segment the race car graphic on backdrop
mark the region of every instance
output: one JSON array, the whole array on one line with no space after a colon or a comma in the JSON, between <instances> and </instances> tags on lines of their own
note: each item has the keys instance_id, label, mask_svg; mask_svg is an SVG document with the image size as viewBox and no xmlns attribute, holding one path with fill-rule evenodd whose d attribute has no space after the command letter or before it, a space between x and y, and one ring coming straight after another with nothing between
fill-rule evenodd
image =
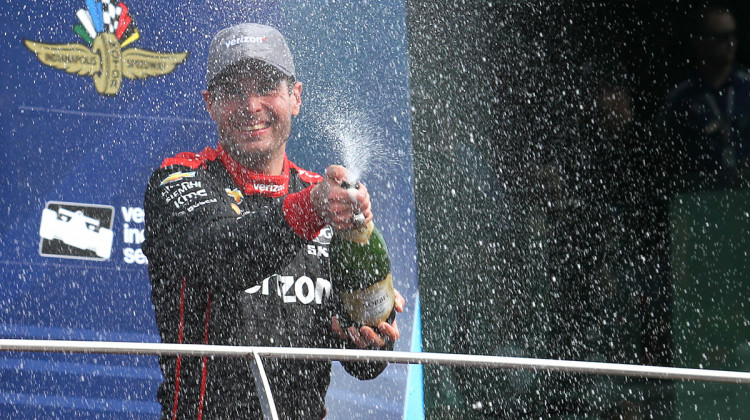
<instances>
[{"instance_id":1,"label":"race car graphic on backdrop","mask_svg":"<svg viewBox=\"0 0 750 420\"><path fill-rule=\"evenodd\" d=\"M72 28L89 46L74 43L62 44L49 44L27 40L23 41L25 46L34 53L43 64L81 76L93 76L95 88L100 95L114 96L119 92L123 77L130 79L142 79L169 74L188 57L188 52L174 53L162 53L136 48L122 49L141 37L128 8L123 2L115 3L111 0L86 0L86 9L79 9L76 14L79 22Z\"/></svg>"},{"instance_id":2,"label":"race car graphic on backdrop","mask_svg":"<svg viewBox=\"0 0 750 420\"><path fill-rule=\"evenodd\" d=\"M111 255L113 239L113 233L112 228L114 216L114 207L106 206L59 202L49 202L42 213L40 228L40 255L49 257L100 260L108 260Z\"/></svg>"}]
</instances>

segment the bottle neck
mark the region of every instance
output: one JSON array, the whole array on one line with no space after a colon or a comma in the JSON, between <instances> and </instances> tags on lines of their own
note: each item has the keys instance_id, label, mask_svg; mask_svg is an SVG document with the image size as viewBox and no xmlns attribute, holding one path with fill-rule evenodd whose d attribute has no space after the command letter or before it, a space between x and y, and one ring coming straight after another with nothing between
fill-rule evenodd
<instances>
[{"instance_id":1,"label":"bottle neck","mask_svg":"<svg viewBox=\"0 0 750 420\"><path fill-rule=\"evenodd\" d=\"M354 229L342 231L335 231L341 238L357 243L364 245L368 243L371 236L374 230L374 223L371 221L361 227Z\"/></svg>"}]
</instances>

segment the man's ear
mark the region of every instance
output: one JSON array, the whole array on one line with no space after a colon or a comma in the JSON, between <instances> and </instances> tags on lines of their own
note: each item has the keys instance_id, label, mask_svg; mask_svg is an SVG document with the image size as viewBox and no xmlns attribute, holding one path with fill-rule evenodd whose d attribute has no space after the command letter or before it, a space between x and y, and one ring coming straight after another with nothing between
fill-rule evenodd
<instances>
[{"instance_id":1,"label":"man's ear","mask_svg":"<svg viewBox=\"0 0 750 420\"><path fill-rule=\"evenodd\" d=\"M209 114L212 115L213 101L213 99L211 95L211 92L207 90L202 90L202 95L206 105L206 109Z\"/></svg>"},{"instance_id":2,"label":"man's ear","mask_svg":"<svg viewBox=\"0 0 750 420\"><path fill-rule=\"evenodd\" d=\"M291 107L291 112L293 116L297 116L300 112L301 107L301 103L302 83L300 82L295 82L290 95Z\"/></svg>"}]
</instances>

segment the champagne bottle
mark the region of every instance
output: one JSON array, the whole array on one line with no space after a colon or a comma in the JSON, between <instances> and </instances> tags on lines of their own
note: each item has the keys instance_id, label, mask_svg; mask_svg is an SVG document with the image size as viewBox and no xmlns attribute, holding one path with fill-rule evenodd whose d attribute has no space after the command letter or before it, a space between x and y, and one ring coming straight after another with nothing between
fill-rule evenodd
<instances>
[{"instance_id":1,"label":"champagne bottle","mask_svg":"<svg viewBox=\"0 0 750 420\"><path fill-rule=\"evenodd\" d=\"M344 231L335 231L329 247L329 253L331 269L331 277L338 292L344 313L353 324L375 327L382 321L391 323L395 317L395 302L390 260L385 242L381 234L372 221L361 227ZM348 188L357 188L359 185L351 186L345 183L341 187Z\"/></svg>"}]
</instances>

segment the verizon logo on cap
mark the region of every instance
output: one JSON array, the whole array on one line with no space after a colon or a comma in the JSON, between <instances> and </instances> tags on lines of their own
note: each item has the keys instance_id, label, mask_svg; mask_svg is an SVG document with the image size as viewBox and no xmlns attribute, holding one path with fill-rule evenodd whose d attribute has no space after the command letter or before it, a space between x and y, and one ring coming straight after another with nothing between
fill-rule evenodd
<instances>
[{"instance_id":1,"label":"verizon logo on cap","mask_svg":"<svg viewBox=\"0 0 750 420\"><path fill-rule=\"evenodd\" d=\"M250 23L244 23L227 28L217 33L210 45L206 79L209 83L227 67L243 60L251 59L258 60L277 68L282 73L287 76L295 76L294 65L290 51L281 33L273 27Z\"/></svg>"},{"instance_id":2,"label":"verizon logo on cap","mask_svg":"<svg viewBox=\"0 0 750 420\"><path fill-rule=\"evenodd\" d=\"M226 48L243 43L256 43L258 44L266 42L267 37L242 36L230 40L225 42L225 46Z\"/></svg>"}]
</instances>

